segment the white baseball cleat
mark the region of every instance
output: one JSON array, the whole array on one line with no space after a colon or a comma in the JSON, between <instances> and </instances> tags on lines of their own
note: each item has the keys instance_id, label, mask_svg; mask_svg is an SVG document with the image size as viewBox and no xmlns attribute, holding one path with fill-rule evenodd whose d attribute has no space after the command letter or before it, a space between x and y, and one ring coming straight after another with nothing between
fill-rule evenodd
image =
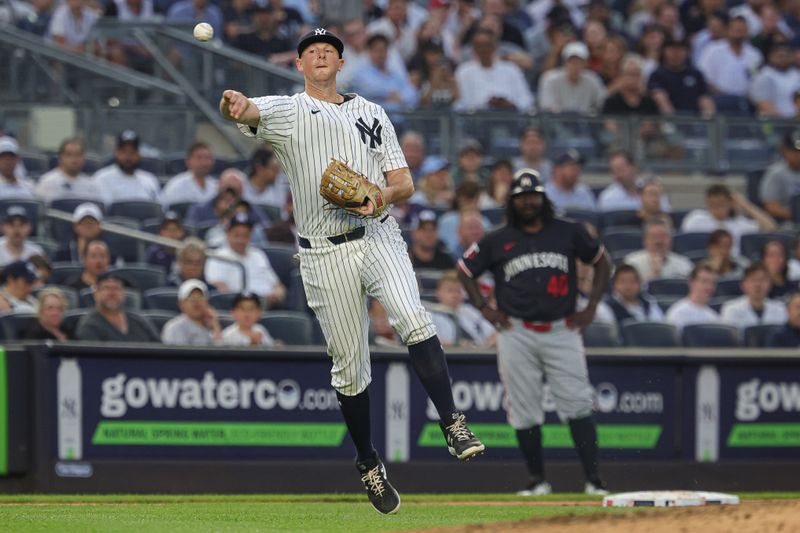
<instances>
[{"instance_id":1,"label":"white baseball cleat","mask_svg":"<svg viewBox=\"0 0 800 533\"><path fill-rule=\"evenodd\" d=\"M598 483L586 482L584 493L588 495L600 496L604 496L609 494L609 492L601 482Z\"/></svg>"},{"instance_id":2,"label":"white baseball cleat","mask_svg":"<svg viewBox=\"0 0 800 533\"><path fill-rule=\"evenodd\" d=\"M545 481L539 482L532 482L525 488L515 493L519 496L539 496L548 495L552 493L552 488L550 484Z\"/></svg>"}]
</instances>

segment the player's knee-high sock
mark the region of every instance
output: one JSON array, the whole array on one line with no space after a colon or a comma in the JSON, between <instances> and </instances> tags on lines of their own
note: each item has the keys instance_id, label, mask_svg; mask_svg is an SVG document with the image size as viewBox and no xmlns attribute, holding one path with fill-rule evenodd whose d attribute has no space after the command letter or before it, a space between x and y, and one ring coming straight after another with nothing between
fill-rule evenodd
<instances>
[{"instance_id":1,"label":"player's knee-high sock","mask_svg":"<svg viewBox=\"0 0 800 533\"><path fill-rule=\"evenodd\" d=\"M415 371L427 393L437 410L442 421L450 420L452 415L456 410L454 405L449 374L445 357L437 335L424 341L408 346L410 358Z\"/></svg>"},{"instance_id":2,"label":"player's knee-high sock","mask_svg":"<svg viewBox=\"0 0 800 533\"><path fill-rule=\"evenodd\" d=\"M536 482L544 481L543 464L542 441L541 426L537 425L527 429L517 429L516 433L519 446L525 460L531 479Z\"/></svg>"},{"instance_id":3,"label":"player's knee-high sock","mask_svg":"<svg viewBox=\"0 0 800 533\"><path fill-rule=\"evenodd\" d=\"M569 421L570 428L575 447L581 461L587 481L594 483L600 482L598 470L598 447L596 426L592 415L586 417Z\"/></svg>"},{"instance_id":4,"label":"player's knee-high sock","mask_svg":"<svg viewBox=\"0 0 800 533\"><path fill-rule=\"evenodd\" d=\"M338 402L351 438L355 446L357 452L358 460L363 461L372 458L373 448L371 437L370 404L368 390L366 389L358 395L352 396L346 396L337 391Z\"/></svg>"}]
</instances>

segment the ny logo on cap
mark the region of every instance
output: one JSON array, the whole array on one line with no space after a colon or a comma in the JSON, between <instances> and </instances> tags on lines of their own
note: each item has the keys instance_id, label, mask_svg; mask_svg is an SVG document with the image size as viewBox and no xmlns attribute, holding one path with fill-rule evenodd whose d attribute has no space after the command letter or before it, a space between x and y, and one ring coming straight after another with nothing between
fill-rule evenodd
<instances>
[{"instance_id":1,"label":"ny logo on cap","mask_svg":"<svg viewBox=\"0 0 800 533\"><path fill-rule=\"evenodd\" d=\"M322 28L318 28L316 29L315 30L315 35L317 36L326 34L326 30Z\"/></svg>"},{"instance_id":2,"label":"ny logo on cap","mask_svg":"<svg viewBox=\"0 0 800 533\"><path fill-rule=\"evenodd\" d=\"M524 177L523 177L521 181L521 185L524 187L532 187L532 183L530 177L526 176Z\"/></svg>"}]
</instances>

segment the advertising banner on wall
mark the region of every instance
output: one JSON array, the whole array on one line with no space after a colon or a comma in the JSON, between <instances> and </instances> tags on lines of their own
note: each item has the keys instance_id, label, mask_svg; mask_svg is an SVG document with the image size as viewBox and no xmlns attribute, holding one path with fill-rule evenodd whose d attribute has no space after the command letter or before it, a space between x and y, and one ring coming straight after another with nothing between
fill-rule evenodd
<instances>
[{"instance_id":1,"label":"advertising banner on wall","mask_svg":"<svg viewBox=\"0 0 800 533\"><path fill-rule=\"evenodd\" d=\"M596 397L596 415L601 456L607 458L674 458L676 454L676 390L677 368L671 365L617 365L589 361L589 373ZM451 362L449 366L452 377L456 407L466 413L470 427L488 447L486 458L507 459L519 459L515 430L507 423L504 405L504 389L493 360L487 358L480 362ZM419 381L413 377L411 391L411 457L432 459L447 457L447 452L433 405L427 400ZM573 444L568 425L561 423L552 395L546 392L544 402L546 416L543 428L543 444L546 457L574 457Z\"/></svg>"},{"instance_id":2,"label":"advertising banner on wall","mask_svg":"<svg viewBox=\"0 0 800 533\"><path fill-rule=\"evenodd\" d=\"M336 395L330 384L330 361L326 358L297 360L214 359L185 357L170 359L95 356L71 358L52 357L51 371L57 427L54 453L61 460L84 460L127 457L170 458L353 458L354 452L339 411ZM381 402L373 410L373 431L379 436L386 430ZM375 388L383 393L386 364L377 362L373 365Z\"/></svg>"}]
</instances>

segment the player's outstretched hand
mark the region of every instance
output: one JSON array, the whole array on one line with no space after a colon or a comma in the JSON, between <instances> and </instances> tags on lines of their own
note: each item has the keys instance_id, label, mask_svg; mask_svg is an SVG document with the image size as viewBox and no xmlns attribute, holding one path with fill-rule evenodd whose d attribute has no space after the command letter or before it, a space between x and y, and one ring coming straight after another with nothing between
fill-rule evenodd
<instances>
[{"instance_id":1,"label":"player's outstretched hand","mask_svg":"<svg viewBox=\"0 0 800 533\"><path fill-rule=\"evenodd\" d=\"M249 106L249 100L245 95L240 92L232 90L224 90L220 103L220 111L224 117L237 120L241 119L243 115Z\"/></svg>"},{"instance_id":2,"label":"player's outstretched hand","mask_svg":"<svg viewBox=\"0 0 800 533\"><path fill-rule=\"evenodd\" d=\"M582 332L594 319L596 310L596 308L588 307L575 313L567 318L567 324L570 329L577 329Z\"/></svg>"},{"instance_id":3,"label":"player's outstretched hand","mask_svg":"<svg viewBox=\"0 0 800 533\"><path fill-rule=\"evenodd\" d=\"M503 312L487 305L482 308L481 311L482 315L499 330L510 329L511 325L507 315Z\"/></svg>"}]
</instances>

